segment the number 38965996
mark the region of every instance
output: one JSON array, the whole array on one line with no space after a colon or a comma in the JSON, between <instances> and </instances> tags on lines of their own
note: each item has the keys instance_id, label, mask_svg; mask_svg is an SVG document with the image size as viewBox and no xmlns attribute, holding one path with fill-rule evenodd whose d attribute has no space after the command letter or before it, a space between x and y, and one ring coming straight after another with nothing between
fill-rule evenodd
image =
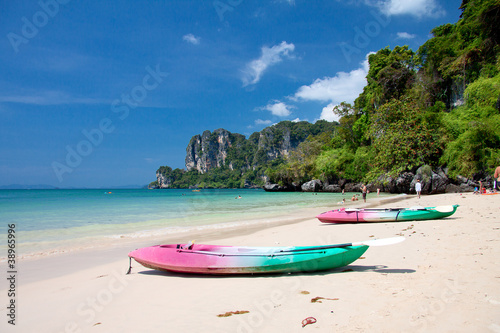
<instances>
[{"instance_id":1,"label":"number 38965996","mask_svg":"<svg viewBox=\"0 0 500 333\"><path fill-rule=\"evenodd\" d=\"M16 254L15 248L16 244L16 240L15 229L16 225L14 224L8 224L7 242L8 244L8 263L11 268L12 269L15 264Z\"/></svg>"}]
</instances>

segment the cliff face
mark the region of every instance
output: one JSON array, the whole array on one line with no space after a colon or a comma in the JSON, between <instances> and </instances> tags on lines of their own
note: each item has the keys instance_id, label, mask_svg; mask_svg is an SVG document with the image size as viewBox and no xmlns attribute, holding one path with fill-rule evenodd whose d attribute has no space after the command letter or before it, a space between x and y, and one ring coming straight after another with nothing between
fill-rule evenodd
<instances>
[{"instance_id":1,"label":"cliff face","mask_svg":"<svg viewBox=\"0 0 500 333\"><path fill-rule=\"evenodd\" d=\"M265 155L265 161L271 161L277 158L282 157L288 156L291 150L298 146L299 142L295 142L292 146L291 137L291 132L290 128L269 128L269 127L260 132L257 153L257 155ZM260 161L254 160L258 163Z\"/></svg>"},{"instance_id":2,"label":"cliff face","mask_svg":"<svg viewBox=\"0 0 500 333\"><path fill-rule=\"evenodd\" d=\"M192 137L186 149L186 155L185 164L188 171L196 169L201 173L204 173L213 168L225 166L228 153L228 149L233 146L230 137L231 133L224 129L217 129L212 134L209 130L204 131L202 135L196 135Z\"/></svg>"},{"instance_id":3,"label":"cliff face","mask_svg":"<svg viewBox=\"0 0 500 333\"><path fill-rule=\"evenodd\" d=\"M162 173L158 170L156 173L157 183L158 183L157 187L160 188L164 189L166 188L170 188L172 182L173 182L171 177L168 175Z\"/></svg>"},{"instance_id":4,"label":"cliff face","mask_svg":"<svg viewBox=\"0 0 500 333\"><path fill-rule=\"evenodd\" d=\"M283 122L273 126L266 128L260 132L252 134L248 140L242 134L234 134L224 129L217 129L212 133L207 130L201 135L196 135L192 137L186 149L186 155L185 164L188 171L195 169L202 173L206 173L209 169L226 166L232 169L248 169L253 167L281 157L285 157L303 141L309 133L298 132L298 134L293 135L292 130L297 127L296 123L287 122Z\"/></svg>"}]
</instances>

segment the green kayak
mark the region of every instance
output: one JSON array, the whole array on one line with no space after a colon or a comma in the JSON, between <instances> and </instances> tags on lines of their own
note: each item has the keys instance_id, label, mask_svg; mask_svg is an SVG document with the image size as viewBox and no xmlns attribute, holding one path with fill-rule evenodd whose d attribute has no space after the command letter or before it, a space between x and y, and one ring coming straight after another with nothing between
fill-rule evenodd
<instances>
[{"instance_id":1,"label":"green kayak","mask_svg":"<svg viewBox=\"0 0 500 333\"><path fill-rule=\"evenodd\" d=\"M389 222L404 221L423 220L438 219L450 216L454 214L459 205L448 205L450 206L426 207L394 208L378 209L356 209L342 208L326 212L316 216L321 222L328 223L352 223L375 222Z\"/></svg>"}]
</instances>

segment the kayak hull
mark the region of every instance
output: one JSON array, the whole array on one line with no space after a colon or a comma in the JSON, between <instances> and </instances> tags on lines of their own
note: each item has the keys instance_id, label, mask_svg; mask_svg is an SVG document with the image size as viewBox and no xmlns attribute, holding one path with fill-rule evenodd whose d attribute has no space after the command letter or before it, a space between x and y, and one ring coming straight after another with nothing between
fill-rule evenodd
<instances>
[{"instance_id":1,"label":"kayak hull","mask_svg":"<svg viewBox=\"0 0 500 333\"><path fill-rule=\"evenodd\" d=\"M326 212L316 216L322 223L354 223L377 222L391 222L438 219L450 216L454 214L458 206L459 205L449 205L451 206L429 207L400 208L380 209L345 209L343 208Z\"/></svg>"},{"instance_id":2,"label":"kayak hull","mask_svg":"<svg viewBox=\"0 0 500 333\"><path fill-rule=\"evenodd\" d=\"M129 253L129 257L146 267L158 270L185 273L220 275L307 272L332 269L348 265L356 260L369 248L365 245L357 246L346 246L338 248L325 248L325 246L311 247L237 247L196 244L191 246L176 244L159 245L138 249Z\"/></svg>"}]
</instances>

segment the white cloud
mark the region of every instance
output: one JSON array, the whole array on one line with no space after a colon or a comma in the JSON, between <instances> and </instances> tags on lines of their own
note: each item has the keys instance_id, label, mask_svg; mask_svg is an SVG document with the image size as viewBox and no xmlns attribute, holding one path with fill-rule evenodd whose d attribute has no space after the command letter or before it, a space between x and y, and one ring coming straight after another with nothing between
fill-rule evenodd
<instances>
[{"instance_id":1,"label":"white cloud","mask_svg":"<svg viewBox=\"0 0 500 333\"><path fill-rule=\"evenodd\" d=\"M265 120L257 119L256 121L255 119L255 124L258 125L269 125L273 122L270 120Z\"/></svg>"},{"instance_id":2,"label":"white cloud","mask_svg":"<svg viewBox=\"0 0 500 333\"><path fill-rule=\"evenodd\" d=\"M110 100L90 98L88 97L78 97L72 96L64 92L60 91L43 91L41 92L31 93L19 95L8 95L0 96L0 103L16 103L32 105L53 105L76 104L106 104L111 102Z\"/></svg>"},{"instance_id":3,"label":"white cloud","mask_svg":"<svg viewBox=\"0 0 500 333\"><path fill-rule=\"evenodd\" d=\"M291 57L290 53L293 52L295 47L294 44L289 44L284 41L281 44L270 47L263 46L261 50L262 52L260 58L254 60L248 63L243 71L242 81L244 86L255 84L260 80L263 74L268 68L268 67L277 63L281 62L283 57Z\"/></svg>"},{"instance_id":4,"label":"white cloud","mask_svg":"<svg viewBox=\"0 0 500 333\"><path fill-rule=\"evenodd\" d=\"M426 17L430 17L435 18L444 16L446 13L444 9L438 4L439 0L349 0L348 4L357 6L364 5L378 8L381 12L387 16L400 15L412 15L419 18ZM347 3L345 0L335 0L339 2Z\"/></svg>"},{"instance_id":5,"label":"white cloud","mask_svg":"<svg viewBox=\"0 0 500 333\"><path fill-rule=\"evenodd\" d=\"M285 117L290 115L291 113L291 109L294 107L279 101L273 101L273 103L270 103L264 107L262 107L259 109L270 111L274 116Z\"/></svg>"},{"instance_id":6,"label":"white cloud","mask_svg":"<svg viewBox=\"0 0 500 333\"><path fill-rule=\"evenodd\" d=\"M351 103L355 100L362 91L367 82L366 81L366 76L368 72L368 59L361 63L361 67L348 73L344 72L339 72L333 77L326 77L322 79L317 79L310 85L300 87L294 96L295 99L299 99L312 101L331 102L337 104L343 101Z\"/></svg>"},{"instance_id":7,"label":"white cloud","mask_svg":"<svg viewBox=\"0 0 500 333\"><path fill-rule=\"evenodd\" d=\"M353 103L363 90L367 83L366 78L369 68L368 57L370 53L366 56L360 67L349 72L339 72L333 77L326 77L322 79L317 79L310 85L300 87L291 99L296 100L327 102L329 103L327 106L323 107L319 119L323 119L329 121L338 121L339 119L332 111L334 107L342 102Z\"/></svg>"},{"instance_id":8,"label":"white cloud","mask_svg":"<svg viewBox=\"0 0 500 333\"><path fill-rule=\"evenodd\" d=\"M331 103L325 107L323 108L319 119L324 120L331 121L329 122L335 121L339 121L339 116L333 113L333 108L339 104Z\"/></svg>"},{"instance_id":9,"label":"white cloud","mask_svg":"<svg viewBox=\"0 0 500 333\"><path fill-rule=\"evenodd\" d=\"M406 32L398 32L397 34L397 38L400 39L412 39L416 37L416 35L415 34L411 34Z\"/></svg>"},{"instance_id":10,"label":"white cloud","mask_svg":"<svg viewBox=\"0 0 500 333\"><path fill-rule=\"evenodd\" d=\"M414 0L410 1L406 0L384 0L377 2L376 5L382 13L388 16L399 15L411 15L415 16L419 18L424 17L440 17L445 15L445 11L436 3L436 0Z\"/></svg>"},{"instance_id":11,"label":"white cloud","mask_svg":"<svg viewBox=\"0 0 500 333\"><path fill-rule=\"evenodd\" d=\"M201 38L199 37L197 37L190 33L190 34L185 35L183 36L183 40L194 45L198 45L200 42Z\"/></svg>"}]
</instances>

